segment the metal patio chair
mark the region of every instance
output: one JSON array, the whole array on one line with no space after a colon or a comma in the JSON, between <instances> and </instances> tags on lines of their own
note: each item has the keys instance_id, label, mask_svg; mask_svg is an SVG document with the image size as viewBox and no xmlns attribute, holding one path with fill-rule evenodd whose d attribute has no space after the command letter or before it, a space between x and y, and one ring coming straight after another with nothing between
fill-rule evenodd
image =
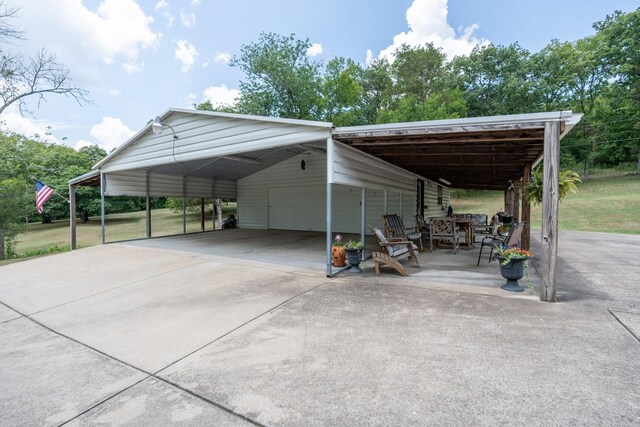
<instances>
[{"instance_id":1,"label":"metal patio chair","mask_svg":"<svg viewBox=\"0 0 640 427\"><path fill-rule=\"evenodd\" d=\"M496 247L502 247L509 248L520 247L521 238L526 222L514 223L511 227L507 236L504 237L497 235L488 236L483 238L478 258L477 266L479 266L483 248L486 246L491 248L488 262L491 262L493 257L493 252Z\"/></svg>"}]
</instances>

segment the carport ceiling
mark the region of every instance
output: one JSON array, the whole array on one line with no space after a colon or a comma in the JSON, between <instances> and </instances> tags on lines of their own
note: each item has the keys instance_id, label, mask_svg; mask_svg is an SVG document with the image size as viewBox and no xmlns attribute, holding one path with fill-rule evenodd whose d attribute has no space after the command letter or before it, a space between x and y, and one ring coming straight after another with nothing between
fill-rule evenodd
<instances>
[{"instance_id":1,"label":"carport ceiling","mask_svg":"<svg viewBox=\"0 0 640 427\"><path fill-rule=\"evenodd\" d=\"M544 133L545 123L541 122L494 124L411 127L407 128L385 126L364 128L337 128L333 136L336 140L436 182L441 178L452 183L450 187L464 189L487 189L504 190L509 186L508 181L522 177L524 165L536 162L543 154Z\"/></svg>"}]
</instances>

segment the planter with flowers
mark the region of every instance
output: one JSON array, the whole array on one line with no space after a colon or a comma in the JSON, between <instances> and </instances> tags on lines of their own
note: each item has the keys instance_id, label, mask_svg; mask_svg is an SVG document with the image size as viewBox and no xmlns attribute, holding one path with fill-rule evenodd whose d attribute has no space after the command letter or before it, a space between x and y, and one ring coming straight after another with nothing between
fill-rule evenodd
<instances>
[{"instance_id":1,"label":"planter with flowers","mask_svg":"<svg viewBox=\"0 0 640 427\"><path fill-rule=\"evenodd\" d=\"M521 287L518 282L525 275L525 271L528 267L528 259L533 256L532 252L517 248L498 248L496 257L500 262L500 270L502 275L507 281L501 288L508 291L515 292L521 292L525 289Z\"/></svg>"},{"instance_id":2,"label":"planter with flowers","mask_svg":"<svg viewBox=\"0 0 640 427\"><path fill-rule=\"evenodd\" d=\"M332 265L335 267L344 267L345 265L346 252L344 247L344 243L340 234L336 234L333 241L332 250Z\"/></svg>"},{"instance_id":3,"label":"planter with flowers","mask_svg":"<svg viewBox=\"0 0 640 427\"><path fill-rule=\"evenodd\" d=\"M344 246L347 256L347 260L352 267L348 270L353 273L362 273L362 270L358 267L361 261L361 257L362 251L364 247L362 241L349 240Z\"/></svg>"}]
</instances>

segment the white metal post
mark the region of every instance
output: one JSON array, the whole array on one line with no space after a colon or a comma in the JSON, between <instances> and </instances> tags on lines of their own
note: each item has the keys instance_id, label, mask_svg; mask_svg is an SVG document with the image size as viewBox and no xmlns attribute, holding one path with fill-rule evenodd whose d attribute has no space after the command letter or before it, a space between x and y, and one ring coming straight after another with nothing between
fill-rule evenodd
<instances>
[{"instance_id":1,"label":"white metal post","mask_svg":"<svg viewBox=\"0 0 640 427\"><path fill-rule=\"evenodd\" d=\"M186 178L187 180L186 176L187 175L183 176L182 194L183 208L182 212L183 216L183 234L186 234Z\"/></svg>"},{"instance_id":2,"label":"white metal post","mask_svg":"<svg viewBox=\"0 0 640 427\"><path fill-rule=\"evenodd\" d=\"M105 185L105 177L104 173L100 173L100 183L101 205L101 241L104 245L105 241Z\"/></svg>"},{"instance_id":3,"label":"white metal post","mask_svg":"<svg viewBox=\"0 0 640 427\"><path fill-rule=\"evenodd\" d=\"M150 171L147 171L146 174L146 232L147 238L151 238L151 211L150 188Z\"/></svg>"},{"instance_id":4,"label":"white metal post","mask_svg":"<svg viewBox=\"0 0 640 427\"><path fill-rule=\"evenodd\" d=\"M361 229L361 239L364 248L366 245L366 206L366 188L361 188L361 199L360 203L361 207L360 217ZM365 251L363 247L362 256L363 260L365 257Z\"/></svg>"},{"instance_id":5,"label":"white metal post","mask_svg":"<svg viewBox=\"0 0 640 427\"><path fill-rule=\"evenodd\" d=\"M327 258L326 271L327 277L331 277L332 273L332 252L331 254L332 246L332 188L333 178L334 144L331 136L327 138L327 173L326 206L326 252Z\"/></svg>"},{"instance_id":6,"label":"white metal post","mask_svg":"<svg viewBox=\"0 0 640 427\"><path fill-rule=\"evenodd\" d=\"M212 178L212 229L214 230L216 229L215 225L215 221L217 213L217 210L215 200L215 178Z\"/></svg>"}]
</instances>

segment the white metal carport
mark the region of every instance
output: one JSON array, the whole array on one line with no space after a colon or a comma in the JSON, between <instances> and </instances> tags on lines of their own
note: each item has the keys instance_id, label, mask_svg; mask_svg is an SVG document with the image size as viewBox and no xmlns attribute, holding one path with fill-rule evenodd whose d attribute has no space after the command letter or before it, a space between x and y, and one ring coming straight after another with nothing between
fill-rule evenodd
<instances>
[{"instance_id":1,"label":"white metal carport","mask_svg":"<svg viewBox=\"0 0 640 427\"><path fill-rule=\"evenodd\" d=\"M581 118L569 112L558 112L366 126L334 129L331 123L261 117L171 108L161 117L176 133L152 134L150 124L95 166L100 175L101 197L115 195L162 196L237 198L242 228L298 227L306 223L308 230L327 231L327 275L332 275L331 258L332 231L359 231L363 238L366 223L382 213L393 211L405 216L405 224L411 224L416 208L416 188L419 180L434 188L443 189L436 181L456 181L456 177L471 188L504 188L527 177L535 163L545 156L543 215L543 246L542 261L544 286L542 300L555 300L555 263L557 247L557 202L559 141ZM325 227L318 223L320 204L309 205L310 197L315 201L324 187ZM270 193L272 199L291 202L287 209L270 209ZM284 217L292 208L308 209L293 220ZM528 204L523 197L523 219L528 221ZM430 164L423 160L434 155L444 156ZM147 209L147 237L151 237L150 215ZM369 211L372 200L379 200L379 205ZM334 204L337 199L341 203L338 216ZM438 196L440 206L449 195ZM309 158L309 169L302 165ZM305 177L300 170L309 172Z\"/></svg>"}]
</instances>

